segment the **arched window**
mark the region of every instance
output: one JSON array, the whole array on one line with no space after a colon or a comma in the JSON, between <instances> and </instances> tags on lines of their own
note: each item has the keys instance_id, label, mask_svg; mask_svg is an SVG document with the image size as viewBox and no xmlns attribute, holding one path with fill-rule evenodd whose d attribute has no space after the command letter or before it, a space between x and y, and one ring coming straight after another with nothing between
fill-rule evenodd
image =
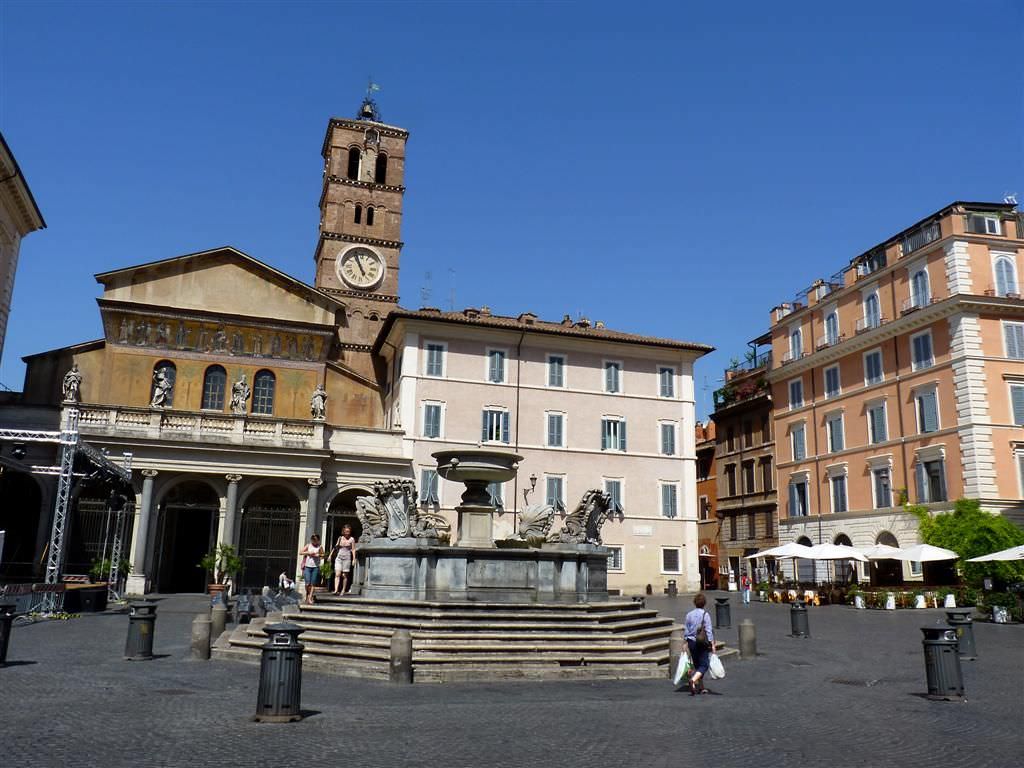
<instances>
[{"instance_id":1,"label":"arched window","mask_svg":"<svg viewBox=\"0 0 1024 768\"><path fill-rule=\"evenodd\" d=\"M351 147L348 152L347 173L347 179L358 180L361 160L361 153L358 147Z\"/></svg>"},{"instance_id":2,"label":"arched window","mask_svg":"<svg viewBox=\"0 0 1024 768\"><path fill-rule=\"evenodd\" d=\"M360 224L362 219L362 207L359 203L355 206L354 219L354 224Z\"/></svg>"},{"instance_id":3,"label":"arched window","mask_svg":"<svg viewBox=\"0 0 1024 768\"><path fill-rule=\"evenodd\" d=\"M253 386L252 409L252 414L272 415L274 406L275 382L275 377L273 373L267 370L261 370L255 374Z\"/></svg>"},{"instance_id":4,"label":"arched window","mask_svg":"<svg viewBox=\"0 0 1024 768\"><path fill-rule=\"evenodd\" d=\"M890 546L895 548L899 548L899 544L897 539L890 531L881 531L876 538L876 544Z\"/></svg>"},{"instance_id":5,"label":"arched window","mask_svg":"<svg viewBox=\"0 0 1024 768\"><path fill-rule=\"evenodd\" d=\"M176 368L174 363L168 360L162 360L155 365L153 371L153 379L151 391L151 407L172 407L173 403L174 388L176 379Z\"/></svg>"},{"instance_id":6,"label":"arched window","mask_svg":"<svg viewBox=\"0 0 1024 768\"><path fill-rule=\"evenodd\" d=\"M1016 294L1020 293L1017 282L1015 266L1012 259L1008 256L1001 256L996 259L995 264L996 296L1005 297L1011 293Z\"/></svg>"},{"instance_id":7,"label":"arched window","mask_svg":"<svg viewBox=\"0 0 1024 768\"><path fill-rule=\"evenodd\" d=\"M831 345L838 343L839 335L838 318L837 313L834 311L828 314L825 319L825 331L827 343Z\"/></svg>"},{"instance_id":8,"label":"arched window","mask_svg":"<svg viewBox=\"0 0 1024 768\"><path fill-rule=\"evenodd\" d=\"M865 327L869 329L879 326L881 322L881 318L879 302L877 293L872 293L864 298L864 315Z\"/></svg>"},{"instance_id":9,"label":"arched window","mask_svg":"<svg viewBox=\"0 0 1024 768\"><path fill-rule=\"evenodd\" d=\"M367 226L372 226L374 223L374 207L368 207L367 209L366 222Z\"/></svg>"},{"instance_id":10,"label":"arched window","mask_svg":"<svg viewBox=\"0 0 1024 768\"><path fill-rule=\"evenodd\" d=\"M920 269L913 273L911 281L911 292L912 306L917 307L922 307L927 305L930 300L930 295L927 269Z\"/></svg>"},{"instance_id":11,"label":"arched window","mask_svg":"<svg viewBox=\"0 0 1024 768\"><path fill-rule=\"evenodd\" d=\"M796 328L790 332L790 357L794 360L799 359L802 355L802 334L800 329Z\"/></svg>"},{"instance_id":12,"label":"arched window","mask_svg":"<svg viewBox=\"0 0 1024 768\"><path fill-rule=\"evenodd\" d=\"M224 407L227 377L225 369L217 364L207 368L204 377L201 409L222 411Z\"/></svg>"},{"instance_id":13,"label":"arched window","mask_svg":"<svg viewBox=\"0 0 1024 768\"><path fill-rule=\"evenodd\" d=\"M383 153L378 153L375 164L375 182L381 184L386 184L388 156Z\"/></svg>"}]
</instances>

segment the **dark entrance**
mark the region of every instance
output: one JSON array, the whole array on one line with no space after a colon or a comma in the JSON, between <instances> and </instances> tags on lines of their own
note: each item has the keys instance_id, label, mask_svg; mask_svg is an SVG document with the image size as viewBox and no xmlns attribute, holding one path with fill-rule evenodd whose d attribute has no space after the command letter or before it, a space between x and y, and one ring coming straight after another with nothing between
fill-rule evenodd
<instances>
[{"instance_id":1,"label":"dark entrance","mask_svg":"<svg viewBox=\"0 0 1024 768\"><path fill-rule=\"evenodd\" d=\"M79 496L74 503L74 509L69 530L67 552L63 570L68 574L88 574L94 565L103 560L109 560L115 536L120 536L123 544L121 570L124 574L130 557L126 544L131 541L131 534L134 516L134 504L126 503L119 513L110 508L110 499L86 496ZM109 562L104 565L103 572L109 571Z\"/></svg>"},{"instance_id":2,"label":"dark entrance","mask_svg":"<svg viewBox=\"0 0 1024 768\"><path fill-rule=\"evenodd\" d=\"M286 489L277 486L256 490L247 501L242 512L239 553L244 565L239 580L239 588L260 590L264 585L276 589L281 572L287 573L293 579L296 575L300 545L298 540L299 522L299 508L294 495Z\"/></svg>"},{"instance_id":3,"label":"dark entrance","mask_svg":"<svg viewBox=\"0 0 1024 768\"><path fill-rule=\"evenodd\" d=\"M332 501L327 511L326 524L326 538L325 545L329 553L340 536L343 528L346 524L351 527L353 537L358 541L362 531L362 525L355 513L355 498L370 494L365 491L353 489L337 495Z\"/></svg>"},{"instance_id":4,"label":"dark entrance","mask_svg":"<svg viewBox=\"0 0 1024 768\"><path fill-rule=\"evenodd\" d=\"M897 586L903 583L903 562L893 559L879 559L870 561L869 568L870 582L871 586ZM884 531L876 537L876 544L880 544L898 548L898 539L890 532Z\"/></svg>"},{"instance_id":5,"label":"dark entrance","mask_svg":"<svg viewBox=\"0 0 1024 768\"><path fill-rule=\"evenodd\" d=\"M203 556L214 548L219 508L219 497L206 483L190 481L175 487L168 493L160 507L157 536L155 569L157 590L164 593L186 592L201 593L206 591L208 574L197 566Z\"/></svg>"},{"instance_id":6,"label":"dark entrance","mask_svg":"<svg viewBox=\"0 0 1024 768\"><path fill-rule=\"evenodd\" d=\"M41 511L41 495L38 485L29 475L9 470L0 475L0 529L6 532L0 555L0 578L12 580L32 580L34 564L37 558L37 537Z\"/></svg>"}]
</instances>

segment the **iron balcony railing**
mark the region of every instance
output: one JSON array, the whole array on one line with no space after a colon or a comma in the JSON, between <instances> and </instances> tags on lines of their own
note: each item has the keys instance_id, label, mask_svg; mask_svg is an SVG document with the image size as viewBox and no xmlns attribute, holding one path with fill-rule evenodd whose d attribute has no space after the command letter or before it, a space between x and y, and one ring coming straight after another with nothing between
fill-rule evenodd
<instances>
[{"instance_id":1,"label":"iron balcony railing","mask_svg":"<svg viewBox=\"0 0 1024 768\"><path fill-rule=\"evenodd\" d=\"M864 317L857 319L855 329L857 334L879 327L889 321L883 316L876 317Z\"/></svg>"},{"instance_id":2,"label":"iron balcony railing","mask_svg":"<svg viewBox=\"0 0 1024 768\"><path fill-rule=\"evenodd\" d=\"M734 363L729 369L731 371L748 371L770 366L772 355L770 350L759 355L747 358L741 362Z\"/></svg>"},{"instance_id":3,"label":"iron balcony railing","mask_svg":"<svg viewBox=\"0 0 1024 768\"><path fill-rule=\"evenodd\" d=\"M941 232L938 222L932 222L922 226L902 239L901 246L903 257L941 238Z\"/></svg>"},{"instance_id":4,"label":"iron balcony railing","mask_svg":"<svg viewBox=\"0 0 1024 768\"><path fill-rule=\"evenodd\" d=\"M932 303L940 301L942 297L936 296L913 296L907 299L902 302L901 316L912 312L927 306Z\"/></svg>"},{"instance_id":5,"label":"iron balcony railing","mask_svg":"<svg viewBox=\"0 0 1024 768\"><path fill-rule=\"evenodd\" d=\"M1010 281L1000 286L991 286L984 292L986 296L1021 299L1020 285L1014 281Z\"/></svg>"},{"instance_id":6,"label":"iron balcony railing","mask_svg":"<svg viewBox=\"0 0 1024 768\"><path fill-rule=\"evenodd\" d=\"M838 344L845 340L846 335L841 333L839 335L831 338L827 336L818 339L816 346L816 350L821 350Z\"/></svg>"}]
</instances>

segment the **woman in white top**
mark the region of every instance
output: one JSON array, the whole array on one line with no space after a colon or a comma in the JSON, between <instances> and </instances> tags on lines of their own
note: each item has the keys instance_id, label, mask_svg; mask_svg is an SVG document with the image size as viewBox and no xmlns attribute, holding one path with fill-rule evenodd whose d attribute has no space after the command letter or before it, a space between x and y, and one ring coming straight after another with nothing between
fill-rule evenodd
<instances>
[{"instance_id":1,"label":"woman in white top","mask_svg":"<svg viewBox=\"0 0 1024 768\"><path fill-rule=\"evenodd\" d=\"M350 573L355 559L355 540L352 534L351 526L345 524L335 546L336 556L334 563L334 594L349 594L351 587Z\"/></svg>"},{"instance_id":2,"label":"woman in white top","mask_svg":"<svg viewBox=\"0 0 1024 768\"><path fill-rule=\"evenodd\" d=\"M309 542L299 553L302 558L303 576L305 584L305 604L312 605L313 590L318 580L320 562L324 554L323 548L320 544L320 537L314 533Z\"/></svg>"}]
</instances>

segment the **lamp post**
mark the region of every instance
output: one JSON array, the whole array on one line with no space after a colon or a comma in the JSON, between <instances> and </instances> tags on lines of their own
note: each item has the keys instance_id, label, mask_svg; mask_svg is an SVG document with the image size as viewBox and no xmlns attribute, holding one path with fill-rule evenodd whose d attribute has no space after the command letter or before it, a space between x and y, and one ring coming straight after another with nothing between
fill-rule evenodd
<instances>
[{"instance_id":1,"label":"lamp post","mask_svg":"<svg viewBox=\"0 0 1024 768\"><path fill-rule=\"evenodd\" d=\"M528 498L529 494L535 490L538 478L535 474L531 474L529 478L530 486L528 489L526 488L523 489L524 499L524 508L528 503Z\"/></svg>"}]
</instances>

